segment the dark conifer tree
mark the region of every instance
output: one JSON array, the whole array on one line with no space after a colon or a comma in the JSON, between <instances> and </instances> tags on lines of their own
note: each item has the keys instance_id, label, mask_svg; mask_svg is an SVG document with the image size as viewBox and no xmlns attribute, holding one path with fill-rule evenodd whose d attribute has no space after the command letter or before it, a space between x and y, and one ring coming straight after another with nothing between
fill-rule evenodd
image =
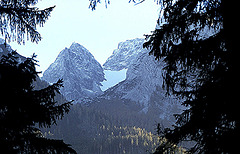
<instances>
[{"instance_id":1,"label":"dark conifer tree","mask_svg":"<svg viewBox=\"0 0 240 154\"><path fill-rule=\"evenodd\" d=\"M74 153L76 152L61 140L45 139L37 127L49 127L53 124L56 124L56 120L62 118L65 112L69 112L71 101L63 104L57 104L54 98L55 98L56 93L59 93L59 89L62 85L62 81L60 80L56 83L40 90L35 90L31 83L38 77L35 68L35 63L34 56L31 58L27 58L24 62L20 63L14 51L6 56L3 55L0 61L0 92L1 96L0 111L0 140L1 152L6 153Z\"/></svg>"},{"instance_id":2,"label":"dark conifer tree","mask_svg":"<svg viewBox=\"0 0 240 154\"><path fill-rule=\"evenodd\" d=\"M164 85L168 92L184 98L183 106L189 107L181 114L176 115L177 121L173 129L167 129L160 131L162 136L169 140L165 145L161 145L156 151L156 153L162 153L168 151L171 145L175 145L183 141L190 140L196 143L188 152L207 153L233 153L238 151L237 141L240 136L240 119L237 100L234 100L236 95L233 91L233 86L235 81L233 78L233 55L234 51L233 44L233 38L230 36L234 33L231 23L230 5L231 1L223 0L159 0L162 8L162 16L158 20L160 27L155 30L152 35L148 36L145 46L151 49L151 53L158 59L163 57L166 63L164 74Z\"/></svg>"},{"instance_id":3,"label":"dark conifer tree","mask_svg":"<svg viewBox=\"0 0 240 154\"><path fill-rule=\"evenodd\" d=\"M169 141L158 147L155 153L171 152L175 145L183 141L195 141L196 144L188 152L207 153L234 153L239 150L237 141L240 137L240 121L236 90L232 87L238 83L233 74L234 70L234 63L237 51L233 35L236 31L237 27L233 23L234 18L233 7L235 5L233 1L223 0L155 0L161 7L160 17L158 20L158 26L152 34L145 37L147 41L143 46L150 49L152 54L158 59L163 58L166 63L163 75L164 79L164 86L167 90L167 94L174 94L184 99L182 104L189 108L181 114L176 115L177 121L173 129L164 129L158 128L158 132ZM90 7L94 10L96 5L101 0L90 0ZM131 0L128 2L141 3L146 0Z\"/></svg>"},{"instance_id":4,"label":"dark conifer tree","mask_svg":"<svg viewBox=\"0 0 240 154\"><path fill-rule=\"evenodd\" d=\"M158 132L168 141L158 147L155 153L160 153L171 152L175 145L183 141L195 141L196 144L188 152L207 153L234 153L239 150L237 141L240 137L240 119L236 91L232 86L238 84L236 78L233 73L234 71L234 62L238 56L236 54L236 42L234 37L237 29L233 22L235 14L232 11L237 9L233 7L235 5L233 1L223 0L155 0L161 7L160 17L158 20L158 26L152 34L145 37L147 41L143 46L150 49L152 54L158 59L163 58L166 63L163 74L164 80L164 86L167 90L167 94L174 94L184 99L182 104L189 108L181 114L176 115L177 121L173 129L162 129L158 126ZM100 0L90 0L90 8L95 9L95 7ZM146 0L131 0L128 2L141 3Z\"/></svg>"},{"instance_id":5,"label":"dark conifer tree","mask_svg":"<svg viewBox=\"0 0 240 154\"><path fill-rule=\"evenodd\" d=\"M36 43L40 41L41 40L41 36L37 30L37 26L43 26L46 21L50 15L51 11L55 8L54 7L50 7L43 10L38 9L40 8L34 7L34 5L38 3L38 0L1 0L0 3L0 29L1 33L5 38L8 41L17 41L20 45L20 43L24 43L26 39Z\"/></svg>"},{"instance_id":6,"label":"dark conifer tree","mask_svg":"<svg viewBox=\"0 0 240 154\"><path fill-rule=\"evenodd\" d=\"M55 101L55 97L56 93L59 93L59 89L62 85L62 80L60 80L56 83L41 90L34 90L32 83L38 76L35 67L35 56L28 58L22 62L24 60L18 56L16 52L10 52L7 56L0 54L1 59L0 62L0 94L1 98L0 105L0 145L1 153L77 153L61 140L45 139L37 127L49 127L53 124L56 124L56 120L62 118L64 114L69 111L71 102L59 104ZM25 42L26 39L36 43L41 40L41 36L37 30L37 26L42 26L48 18L54 7L50 7L43 10L40 10L33 5L37 4L38 0L0 0L0 28L1 34L5 37L5 41L16 41L20 44Z\"/></svg>"}]
</instances>

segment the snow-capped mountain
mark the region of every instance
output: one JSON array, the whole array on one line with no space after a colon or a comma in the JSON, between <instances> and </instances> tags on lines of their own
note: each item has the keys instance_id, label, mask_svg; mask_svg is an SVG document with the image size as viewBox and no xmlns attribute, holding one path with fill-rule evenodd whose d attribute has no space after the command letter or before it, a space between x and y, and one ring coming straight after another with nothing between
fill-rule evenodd
<instances>
[{"instance_id":1,"label":"snow-capped mountain","mask_svg":"<svg viewBox=\"0 0 240 154\"><path fill-rule=\"evenodd\" d=\"M175 98L165 96L166 92L162 87L163 79L162 74L162 70L164 66L164 62L160 59L159 61L155 60L155 56L149 55L149 51L143 47L144 39L134 39L119 43L118 47L109 58L104 65L104 69L116 71L117 70L127 69L126 75L126 79L113 87L105 91L103 96L107 99L119 98L120 99L129 100L132 102L136 102L142 109L141 111L145 113L154 111L158 112L160 118L164 119L168 119L173 118L173 114L181 111L181 105L177 104Z\"/></svg>"},{"instance_id":2,"label":"snow-capped mountain","mask_svg":"<svg viewBox=\"0 0 240 154\"><path fill-rule=\"evenodd\" d=\"M77 102L85 104L86 103L90 105L93 101L93 106L97 106L99 111L101 107L104 112L117 111L110 114L116 114L118 111L120 116L124 112L135 112L136 114L141 113L154 115L156 119L162 119L166 121L174 122L173 114L176 113L181 112L182 106L174 102L177 102L175 98L166 96L166 91L162 87L163 80L162 71L164 64L163 60L156 61L154 56L149 55L149 51L143 47L144 39L138 39L129 40L119 43L118 47L108 59L102 68L101 66L94 58L88 50L79 44L73 43L70 48L64 48L56 59L44 73L43 75L43 79L51 83L55 82L59 79L63 78L64 82L64 88L61 89L62 94L69 100L71 99L76 100L82 100ZM105 80L103 67L105 71L110 71L106 74L107 80L113 82L110 80L116 77L113 75L124 76L124 78L120 77L121 82L116 84L117 81L113 81L115 85L106 85L105 88L110 87L102 93L101 84ZM126 75L121 74L127 72Z\"/></svg>"},{"instance_id":3,"label":"snow-capped mountain","mask_svg":"<svg viewBox=\"0 0 240 154\"><path fill-rule=\"evenodd\" d=\"M77 100L86 97L93 97L98 95L102 93L102 91L100 88L101 84L100 82L104 81L104 74L101 65L97 62L93 56L86 48L81 45L77 43L72 43L71 47L63 49L56 59L43 74L42 79L50 83L54 83L59 79L63 79L64 83L64 87L61 89L61 93L69 100Z\"/></svg>"},{"instance_id":4,"label":"snow-capped mountain","mask_svg":"<svg viewBox=\"0 0 240 154\"><path fill-rule=\"evenodd\" d=\"M143 52L147 52L147 50L142 48L142 45L145 39L137 38L136 39L128 40L124 42L120 42L118 45L118 48L113 51L113 53L107 60L103 65L104 70L119 71L123 69L127 69L137 58L139 53L140 54Z\"/></svg>"}]
</instances>

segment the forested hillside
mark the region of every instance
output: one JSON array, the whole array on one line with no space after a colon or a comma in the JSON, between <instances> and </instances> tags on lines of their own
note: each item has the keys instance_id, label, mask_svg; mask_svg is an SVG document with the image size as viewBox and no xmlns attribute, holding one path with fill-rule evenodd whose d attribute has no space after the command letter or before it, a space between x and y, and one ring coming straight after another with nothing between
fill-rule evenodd
<instances>
[{"instance_id":1,"label":"forested hillside","mask_svg":"<svg viewBox=\"0 0 240 154\"><path fill-rule=\"evenodd\" d=\"M45 128L43 131L43 135L50 138L54 138L63 139L67 143L71 144L76 151L80 154L84 154L88 153L95 154L119 154L128 153L133 154L154 152L154 151L159 143L159 138L156 131L152 132L140 127L134 126L133 121L140 124L141 126L142 120L135 121L140 117L129 117L129 122L125 118L113 116L108 113L102 112L101 110L97 110L90 106L75 104L68 115L58 122L58 125L51 128ZM181 151L183 149L177 149L177 151ZM151 127L156 128L156 125Z\"/></svg>"},{"instance_id":2,"label":"forested hillside","mask_svg":"<svg viewBox=\"0 0 240 154\"><path fill-rule=\"evenodd\" d=\"M142 127L137 127L136 124L139 126L144 126L147 119L140 121L136 119L144 118L144 115L134 116L136 113L121 115L117 114L113 114L113 112L106 112L103 108L101 109L94 103L90 104L74 104L71 108L70 112L61 120L57 121L57 125L54 125L50 128L42 128L42 133L44 137L58 139L63 139L67 144L71 144L74 149L80 154L92 153L93 154L97 153L101 154L124 153L142 153L153 152L158 144L159 143L159 139L155 131L154 133L145 129ZM36 89L40 89L48 86L47 82L36 79L38 80L32 84ZM56 99L58 102L60 104L66 101L64 97L60 94L56 95ZM114 106L108 106L112 108Z\"/></svg>"},{"instance_id":3,"label":"forested hillside","mask_svg":"<svg viewBox=\"0 0 240 154\"><path fill-rule=\"evenodd\" d=\"M166 97L165 92L162 88L162 79L161 72L164 62L160 61L156 62L153 56L148 56L148 50L142 48L144 40L136 38L119 43L118 47L109 58L104 65L109 71L119 71L122 69L127 69L126 74L126 79L94 97L84 97L76 95L75 103L70 112L63 120L58 122L58 125L51 128L43 130L45 136L49 137L62 139L73 146L78 153L88 153L92 154L99 153L107 154L124 153L131 153L136 154L141 153L154 152L159 140L156 129L158 123L165 127L171 127L175 120L173 114L178 113L182 111L182 107L176 103L176 99L171 97ZM85 85L92 85L98 76L93 74L103 74L103 69L96 69L100 67L91 61L98 62L91 56L82 56L82 52L86 53L87 49L82 51L83 46L77 45L82 49L75 48L72 45L69 50L65 49L61 51L54 63L52 63L44 74L42 79L46 79L46 72L48 75L48 82L63 77L64 82L68 83L64 87L67 93L61 93L67 98L68 94L74 93L80 89L86 89ZM86 88L90 91L94 92L97 88ZM67 53L70 51L72 52L66 55L62 53ZM80 66L84 61L84 67ZM86 67L91 64L91 67ZM72 75L76 76L73 79ZM78 84L81 82L85 84ZM67 63L64 62L68 59Z\"/></svg>"}]
</instances>

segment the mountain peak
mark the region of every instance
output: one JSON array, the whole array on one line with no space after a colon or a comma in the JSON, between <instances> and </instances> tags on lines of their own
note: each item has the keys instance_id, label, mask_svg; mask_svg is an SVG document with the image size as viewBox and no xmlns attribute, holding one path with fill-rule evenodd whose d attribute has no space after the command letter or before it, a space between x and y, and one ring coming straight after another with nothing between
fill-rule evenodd
<instances>
[{"instance_id":1,"label":"mountain peak","mask_svg":"<svg viewBox=\"0 0 240 154\"><path fill-rule=\"evenodd\" d=\"M119 71L123 69L127 69L138 56L140 54L148 51L145 49L143 49L143 44L145 40L142 38L135 38L137 39L128 40L124 42L120 42L118 45L118 48L113 51L113 53L107 60L103 65L104 70Z\"/></svg>"},{"instance_id":2,"label":"mountain peak","mask_svg":"<svg viewBox=\"0 0 240 154\"><path fill-rule=\"evenodd\" d=\"M143 48L144 39L134 39L119 43L118 47L108 59L104 65L103 65L105 70L118 71L123 69L127 69L126 76L125 80L110 88L106 90L102 96L102 98L109 99L113 99L126 100L129 102L134 102L140 106L142 112L147 113L154 112L159 115L160 119L169 119L173 118L171 113L176 113L181 110L181 106L177 104L171 103L177 101L172 97L166 97L165 95L166 91L162 87L163 79L162 74L162 70L165 64L163 59L156 61L154 56L149 54L149 50Z\"/></svg>"},{"instance_id":3,"label":"mountain peak","mask_svg":"<svg viewBox=\"0 0 240 154\"><path fill-rule=\"evenodd\" d=\"M89 52L85 47L78 43L74 42L73 42L69 48L70 49L72 49L74 51L88 51Z\"/></svg>"},{"instance_id":4,"label":"mountain peak","mask_svg":"<svg viewBox=\"0 0 240 154\"><path fill-rule=\"evenodd\" d=\"M64 82L64 88L61 89L62 94L69 100L77 100L84 97L90 97L95 96L102 93L101 88L100 90L101 83L104 79L104 75L103 70L101 66L95 59L91 53L84 47L78 43L73 42L70 47L62 50L55 60L43 74L43 79L51 83L56 82L57 80L62 78Z\"/></svg>"}]
</instances>

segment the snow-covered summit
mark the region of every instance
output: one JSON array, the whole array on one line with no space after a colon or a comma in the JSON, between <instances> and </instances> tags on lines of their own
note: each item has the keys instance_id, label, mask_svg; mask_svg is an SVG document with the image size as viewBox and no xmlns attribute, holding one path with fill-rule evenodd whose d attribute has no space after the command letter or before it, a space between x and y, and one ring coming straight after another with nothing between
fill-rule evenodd
<instances>
[{"instance_id":1,"label":"snow-covered summit","mask_svg":"<svg viewBox=\"0 0 240 154\"><path fill-rule=\"evenodd\" d=\"M144 43L144 39L142 38L135 38L137 39L128 40L124 42L120 42L118 45L118 48L113 51L113 53L107 60L103 65L103 68L106 70L119 71L123 69L127 69L133 62L138 56L140 54L143 52L147 52L147 50L145 49L143 49L142 44Z\"/></svg>"},{"instance_id":2,"label":"snow-covered summit","mask_svg":"<svg viewBox=\"0 0 240 154\"><path fill-rule=\"evenodd\" d=\"M101 88L100 90L101 83L104 79L104 74L101 65L97 62L93 56L86 48L81 45L77 43L73 43L69 48L66 48L60 52L56 59L43 74L42 79L48 81L49 83L53 83L62 78L64 82L64 86L61 90L62 94L69 100L77 100L84 97L92 97L98 95L102 93Z\"/></svg>"},{"instance_id":3,"label":"snow-covered summit","mask_svg":"<svg viewBox=\"0 0 240 154\"><path fill-rule=\"evenodd\" d=\"M113 70L120 70L127 67L126 79L113 87L105 91L103 96L108 99L118 98L121 100L129 100L135 102L141 106L143 112L147 113L151 110L158 110L156 111L162 119L166 119L173 118L171 115L181 110L181 106L172 102L177 101L173 98L167 97L165 96L166 92L162 87L163 79L162 74L162 70L165 64L162 59L157 61L153 55L149 55L149 51L143 47L144 39L136 39L123 42L119 44L118 49L114 50L112 56L108 59L104 65L104 69Z\"/></svg>"},{"instance_id":4,"label":"snow-covered summit","mask_svg":"<svg viewBox=\"0 0 240 154\"><path fill-rule=\"evenodd\" d=\"M138 56L144 52L148 52L147 51L146 49L143 49L142 44L144 43L144 39L140 38L135 38L137 39L128 40L124 42L120 42L118 45L118 48L113 51L113 53L107 60L103 65L106 81L102 82L103 86L102 89L105 90L109 88L126 79L126 74L128 67L132 65L132 63L136 60Z\"/></svg>"},{"instance_id":5,"label":"snow-covered summit","mask_svg":"<svg viewBox=\"0 0 240 154\"><path fill-rule=\"evenodd\" d=\"M138 102L145 107L147 107L151 96L157 87L161 87L162 83L162 79L161 72L162 74L163 61L156 61L153 56L148 55L149 51L143 47L144 39L140 39L136 38L138 39L129 40L119 43L118 49L114 50L113 54L109 57L105 64L103 65L105 69L114 70L120 70L124 68L128 68L125 80L114 87L109 89L108 92L112 91L120 96L125 99L129 99L133 101Z\"/></svg>"}]
</instances>

